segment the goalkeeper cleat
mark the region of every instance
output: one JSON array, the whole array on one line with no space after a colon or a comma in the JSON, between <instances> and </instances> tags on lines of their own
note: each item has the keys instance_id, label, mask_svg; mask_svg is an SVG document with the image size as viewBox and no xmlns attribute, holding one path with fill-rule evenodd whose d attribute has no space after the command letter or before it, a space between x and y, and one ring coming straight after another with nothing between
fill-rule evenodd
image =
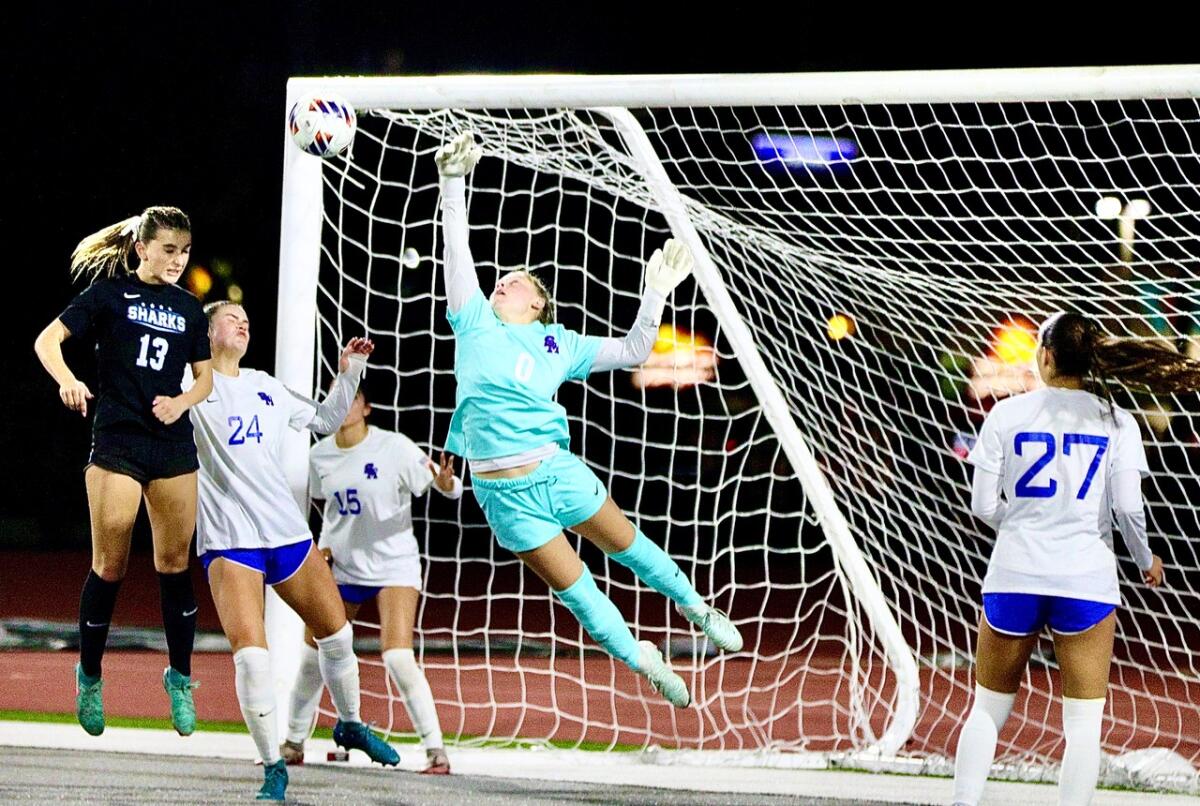
<instances>
[{"instance_id":1,"label":"goalkeeper cleat","mask_svg":"<svg viewBox=\"0 0 1200 806\"><path fill-rule=\"evenodd\" d=\"M717 647L722 650L732 652L739 652L743 647L743 639L739 631L726 614L705 604L688 607L677 606L677 610L692 623L698 626L713 643Z\"/></svg>"},{"instance_id":2,"label":"goalkeeper cleat","mask_svg":"<svg viewBox=\"0 0 1200 806\"><path fill-rule=\"evenodd\" d=\"M640 650L638 672L645 676L655 690L661 694L673 705L679 708L687 708L691 703L691 695L685 682L679 675L673 672L660 651L650 641L639 641L638 645Z\"/></svg>"},{"instance_id":3,"label":"goalkeeper cleat","mask_svg":"<svg viewBox=\"0 0 1200 806\"><path fill-rule=\"evenodd\" d=\"M353 749L358 749L364 752L374 761L387 766L396 766L399 762L399 754L386 742L377 736L363 722L347 722L340 720L335 724L333 735L334 743L348 750Z\"/></svg>"}]
</instances>

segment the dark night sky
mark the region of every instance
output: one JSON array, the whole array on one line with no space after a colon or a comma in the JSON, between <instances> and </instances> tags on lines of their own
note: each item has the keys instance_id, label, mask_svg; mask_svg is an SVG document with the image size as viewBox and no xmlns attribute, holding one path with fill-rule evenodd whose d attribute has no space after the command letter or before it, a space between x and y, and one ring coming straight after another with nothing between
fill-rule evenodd
<instances>
[{"instance_id":1,"label":"dark night sky","mask_svg":"<svg viewBox=\"0 0 1200 806\"><path fill-rule=\"evenodd\" d=\"M0 353L5 389L1 404L0 548L20 532L51 544L68 531L78 536L86 518L81 469L88 449L88 423L66 412L32 352L33 338L76 293L67 276L68 253L81 236L153 204L175 204L190 213L194 228L193 261L228 260L235 266L257 334L246 363L270 369L272 363L284 89L288 75L554 71L586 73L745 72L1171 63L1195 61L1192 28L1165 20L1100 18L1062 9L1057 16L998 3L981 19L968 3L937 15L909 2L879 18L864 5L803 3L724 4L721 11L698 12L701 4L541 4L545 11L534 4L493 2L476 11L470 3L386 3L315 3L178 4L142 2L94 3L86 11L66 10L71 4L30 4L4 19L0 55L8 91L4 145L6 203L0 216L6 241L9 310L3 324L9 349ZM74 350L67 356L81 376L89 377L91 361L86 351Z\"/></svg>"}]
</instances>

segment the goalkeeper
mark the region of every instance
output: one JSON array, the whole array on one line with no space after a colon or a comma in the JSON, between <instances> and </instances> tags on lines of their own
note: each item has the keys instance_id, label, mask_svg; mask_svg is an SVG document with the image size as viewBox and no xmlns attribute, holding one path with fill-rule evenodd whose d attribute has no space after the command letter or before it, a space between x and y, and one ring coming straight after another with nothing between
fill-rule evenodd
<instances>
[{"instance_id":1,"label":"goalkeeper","mask_svg":"<svg viewBox=\"0 0 1200 806\"><path fill-rule=\"evenodd\" d=\"M466 457L471 465L474 493L500 545L513 552L542 579L604 649L643 676L675 707L687 707L692 699L687 687L650 641L636 641L616 606L599 590L591 574L562 532L565 527L577 532L675 603L678 610L723 650L740 651L744 641L728 616L705 604L676 563L628 520L590 469L570 452L566 410L553 399L562 382L643 363L653 349L666 298L691 273L692 257L684 245L672 239L653 254L645 270L645 290L636 323L623 339L583 336L555 323L554 303L540 280L525 269L508 272L499 278L489 299L482 294L469 248L464 178L482 156L470 133L462 133L434 156L441 178L448 318L456 337L456 404L446 450Z\"/></svg>"}]
</instances>

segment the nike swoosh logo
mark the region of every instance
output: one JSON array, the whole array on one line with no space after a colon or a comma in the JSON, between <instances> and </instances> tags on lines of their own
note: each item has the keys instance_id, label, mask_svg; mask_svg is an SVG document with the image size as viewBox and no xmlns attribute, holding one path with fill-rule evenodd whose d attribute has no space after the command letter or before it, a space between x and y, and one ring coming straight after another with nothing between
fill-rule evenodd
<instances>
[{"instance_id":1,"label":"nike swoosh logo","mask_svg":"<svg viewBox=\"0 0 1200 806\"><path fill-rule=\"evenodd\" d=\"M109 623L94 624L87 620L85 623L87 627L94 628L106 627Z\"/></svg>"},{"instance_id":2,"label":"nike swoosh logo","mask_svg":"<svg viewBox=\"0 0 1200 806\"><path fill-rule=\"evenodd\" d=\"M140 294L132 294L124 293L123 296L127 299L135 299L140 298Z\"/></svg>"},{"instance_id":3,"label":"nike swoosh logo","mask_svg":"<svg viewBox=\"0 0 1200 806\"><path fill-rule=\"evenodd\" d=\"M189 617L197 613L199 607L196 607L189 611L183 613L182 616L185 617Z\"/></svg>"}]
</instances>

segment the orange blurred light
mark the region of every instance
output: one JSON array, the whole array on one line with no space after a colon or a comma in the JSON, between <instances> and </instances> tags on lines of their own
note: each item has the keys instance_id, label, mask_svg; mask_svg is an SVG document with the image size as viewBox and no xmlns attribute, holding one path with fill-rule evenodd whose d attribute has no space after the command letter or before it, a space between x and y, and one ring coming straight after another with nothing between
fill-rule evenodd
<instances>
[{"instance_id":1,"label":"orange blurred light","mask_svg":"<svg viewBox=\"0 0 1200 806\"><path fill-rule=\"evenodd\" d=\"M635 387L642 388L671 387L677 389L709 381L714 377L717 360L714 350L703 335L695 334L668 324L664 324L659 327L658 337L652 352L646 362L632 374L632 380Z\"/></svg>"},{"instance_id":2,"label":"orange blurred light","mask_svg":"<svg viewBox=\"0 0 1200 806\"><path fill-rule=\"evenodd\" d=\"M186 283L187 288L195 295L202 300L208 293L211 289L213 284L213 279L210 273L203 266L195 265L190 268L187 276Z\"/></svg>"},{"instance_id":3,"label":"orange blurred light","mask_svg":"<svg viewBox=\"0 0 1200 806\"><path fill-rule=\"evenodd\" d=\"M1033 359L1037 346L1036 329L1030 321L1022 317L1015 317L1008 320L997 329L993 335L992 351L995 358L1006 365L1016 365L1029 364Z\"/></svg>"}]
</instances>

